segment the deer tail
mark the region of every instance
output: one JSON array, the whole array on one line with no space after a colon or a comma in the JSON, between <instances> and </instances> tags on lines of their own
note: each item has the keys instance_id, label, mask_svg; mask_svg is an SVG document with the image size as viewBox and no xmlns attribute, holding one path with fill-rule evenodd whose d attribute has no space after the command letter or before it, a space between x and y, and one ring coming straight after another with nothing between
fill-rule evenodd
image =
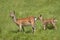
<instances>
[{"instance_id":1,"label":"deer tail","mask_svg":"<svg viewBox=\"0 0 60 40\"><path fill-rule=\"evenodd\" d=\"M55 19L54 22L55 22L59 21Z\"/></svg>"},{"instance_id":2,"label":"deer tail","mask_svg":"<svg viewBox=\"0 0 60 40\"><path fill-rule=\"evenodd\" d=\"M37 20L36 16L35 18L35 22Z\"/></svg>"}]
</instances>

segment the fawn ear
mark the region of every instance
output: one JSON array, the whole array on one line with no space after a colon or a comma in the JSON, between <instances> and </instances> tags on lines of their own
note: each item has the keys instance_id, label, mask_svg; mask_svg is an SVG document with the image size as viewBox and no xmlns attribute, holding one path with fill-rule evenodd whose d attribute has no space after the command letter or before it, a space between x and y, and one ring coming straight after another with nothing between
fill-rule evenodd
<instances>
[{"instance_id":1,"label":"fawn ear","mask_svg":"<svg viewBox=\"0 0 60 40\"><path fill-rule=\"evenodd\" d=\"M40 13L40 18L42 16Z\"/></svg>"}]
</instances>

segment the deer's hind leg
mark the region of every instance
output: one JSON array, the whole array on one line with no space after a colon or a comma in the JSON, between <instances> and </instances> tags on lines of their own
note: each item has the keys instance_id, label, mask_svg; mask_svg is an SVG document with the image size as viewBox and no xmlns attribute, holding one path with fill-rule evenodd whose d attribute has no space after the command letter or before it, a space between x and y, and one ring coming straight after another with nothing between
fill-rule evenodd
<instances>
[{"instance_id":1,"label":"deer's hind leg","mask_svg":"<svg viewBox=\"0 0 60 40\"><path fill-rule=\"evenodd\" d=\"M55 22L52 22L53 27L56 29L57 29Z\"/></svg>"},{"instance_id":2,"label":"deer's hind leg","mask_svg":"<svg viewBox=\"0 0 60 40\"><path fill-rule=\"evenodd\" d=\"M33 22L31 23L32 27L32 32L35 32L35 22Z\"/></svg>"},{"instance_id":3,"label":"deer's hind leg","mask_svg":"<svg viewBox=\"0 0 60 40\"><path fill-rule=\"evenodd\" d=\"M22 25L22 30L25 31L23 26Z\"/></svg>"}]
</instances>

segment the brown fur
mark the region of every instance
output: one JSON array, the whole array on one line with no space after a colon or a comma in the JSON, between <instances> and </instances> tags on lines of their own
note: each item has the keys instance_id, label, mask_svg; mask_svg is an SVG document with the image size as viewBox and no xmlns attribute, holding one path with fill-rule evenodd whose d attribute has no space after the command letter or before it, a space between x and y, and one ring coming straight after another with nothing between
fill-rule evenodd
<instances>
[{"instance_id":1,"label":"brown fur","mask_svg":"<svg viewBox=\"0 0 60 40\"><path fill-rule=\"evenodd\" d=\"M46 28L47 23L48 24L52 24L55 29L57 29L56 26L56 21L58 21L53 18L45 19L44 20L41 14L39 17L39 20L43 23L44 31Z\"/></svg>"},{"instance_id":2,"label":"brown fur","mask_svg":"<svg viewBox=\"0 0 60 40\"><path fill-rule=\"evenodd\" d=\"M15 14L15 12L11 12L10 15L13 19L14 22L19 26L19 30L22 31L22 28L24 30L23 26L26 25L32 25L32 30L34 33L35 27L35 17L33 16L28 17L24 18L22 18L16 19Z\"/></svg>"}]
</instances>

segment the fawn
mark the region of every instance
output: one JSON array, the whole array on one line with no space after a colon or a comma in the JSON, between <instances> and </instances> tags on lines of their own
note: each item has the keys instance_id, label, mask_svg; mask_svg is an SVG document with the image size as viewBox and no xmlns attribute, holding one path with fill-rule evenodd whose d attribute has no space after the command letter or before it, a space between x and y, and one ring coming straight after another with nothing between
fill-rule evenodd
<instances>
[{"instance_id":1,"label":"fawn","mask_svg":"<svg viewBox=\"0 0 60 40\"><path fill-rule=\"evenodd\" d=\"M56 21L58 21L54 18L45 19L41 16L43 15L41 15L38 17L41 22L42 22L44 30L46 29L46 25L48 24L52 24L55 29L57 29L56 26Z\"/></svg>"},{"instance_id":2,"label":"fawn","mask_svg":"<svg viewBox=\"0 0 60 40\"><path fill-rule=\"evenodd\" d=\"M35 30L35 21L38 19L36 17L32 16L26 18L22 18L16 19L15 12L16 11L12 11L11 13L10 11L10 15L15 23L18 25L19 29L19 31L23 31L22 30L24 31L24 26L27 25L31 25L32 27L32 32L36 31Z\"/></svg>"}]
</instances>

